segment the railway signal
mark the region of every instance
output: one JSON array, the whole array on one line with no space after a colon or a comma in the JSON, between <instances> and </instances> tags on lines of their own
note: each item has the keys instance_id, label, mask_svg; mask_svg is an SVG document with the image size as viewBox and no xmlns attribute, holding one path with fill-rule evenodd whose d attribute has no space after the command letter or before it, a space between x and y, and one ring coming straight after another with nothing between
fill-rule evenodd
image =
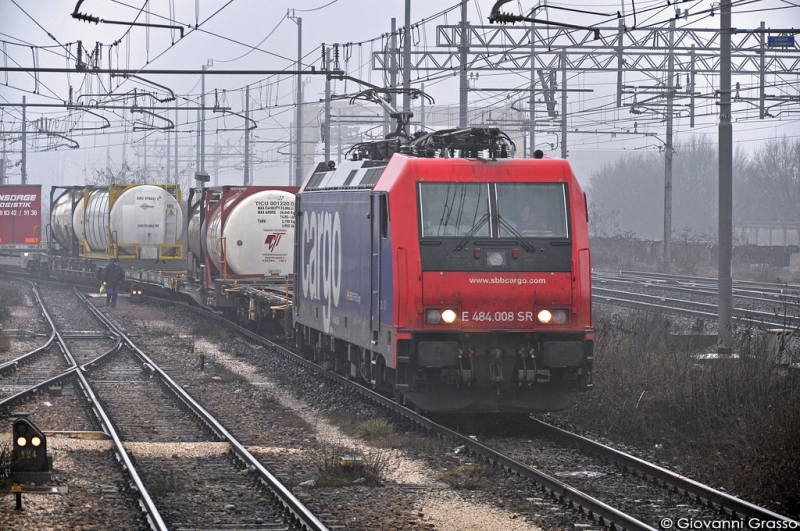
<instances>
[{"instance_id":1,"label":"railway signal","mask_svg":"<svg viewBox=\"0 0 800 531\"><path fill-rule=\"evenodd\" d=\"M51 469L47 453L47 441L45 435L31 422L26 417L16 419L13 425L12 434L13 438L11 472L47 472Z\"/></svg>"}]
</instances>

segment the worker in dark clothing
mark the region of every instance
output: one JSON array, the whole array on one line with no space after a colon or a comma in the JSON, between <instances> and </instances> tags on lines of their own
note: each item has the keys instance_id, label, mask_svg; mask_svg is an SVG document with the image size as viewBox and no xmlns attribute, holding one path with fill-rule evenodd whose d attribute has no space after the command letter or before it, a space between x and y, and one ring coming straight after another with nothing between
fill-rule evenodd
<instances>
[{"instance_id":1,"label":"worker in dark clothing","mask_svg":"<svg viewBox=\"0 0 800 531\"><path fill-rule=\"evenodd\" d=\"M104 269L103 276L103 281L105 285L107 297L106 300L106 306L116 307L117 298L122 280L125 278L125 273L120 264L119 259L115 258L112 263Z\"/></svg>"}]
</instances>

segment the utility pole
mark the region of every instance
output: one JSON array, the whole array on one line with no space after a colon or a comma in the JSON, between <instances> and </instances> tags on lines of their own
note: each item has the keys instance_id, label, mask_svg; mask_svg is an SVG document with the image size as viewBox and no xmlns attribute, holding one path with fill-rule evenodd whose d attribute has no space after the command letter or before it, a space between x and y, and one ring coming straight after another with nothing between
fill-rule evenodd
<instances>
[{"instance_id":1,"label":"utility pole","mask_svg":"<svg viewBox=\"0 0 800 531\"><path fill-rule=\"evenodd\" d=\"M759 118L763 120L766 116L765 99L765 41L769 40L765 32L765 24L762 20L760 24L759 59Z\"/></svg>"},{"instance_id":2,"label":"utility pole","mask_svg":"<svg viewBox=\"0 0 800 531\"><path fill-rule=\"evenodd\" d=\"M421 96L420 101L420 123L421 131L425 131L426 124L425 123L425 98ZM421 85L421 90L424 94L425 88L424 82Z\"/></svg>"},{"instance_id":3,"label":"utility pole","mask_svg":"<svg viewBox=\"0 0 800 531\"><path fill-rule=\"evenodd\" d=\"M731 329L732 313L732 287L731 266L732 244L732 177L733 147L731 113L731 0L721 0L720 9L720 114L718 130L719 140L719 213L718 294L719 299L718 326L718 353L729 354L732 350L732 333Z\"/></svg>"},{"instance_id":4,"label":"utility pole","mask_svg":"<svg viewBox=\"0 0 800 531\"><path fill-rule=\"evenodd\" d=\"M289 130L289 136L290 134L289 143L289 185L294 185L296 180L294 177L293 168L294 167L292 161L293 161L294 153L293 146L294 148L294 126L290 121Z\"/></svg>"},{"instance_id":5,"label":"utility pole","mask_svg":"<svg viewBox=\"0 0 800 531\"><path fill-rule=\"evenodd\" d=\"M249 185L250 171L250 131L248 117L249 119L249 85L246 86L245 103L245 120L244 143L244 177L243 182L244 186Z\"/></svg>"},{"instance_id":6,"label":"utility pole","mask_svg":"<svg viewBox=\"0 0 800 531\"><path fill-rule=\"evenodd\" d=\"M468 121L467 117L468 103L468 87L467 57L469 49L469 25L467 21L467 0L462 0L461 5L461 25L460 58L460 63L459 116L459 128L466 128Z\"/></svg>"},{"instance_id":7,"label":"utility pole","mask_svg":"<svg viewBox=\"0 0 800 531\"><path fill-rule=\"evenodd\" d=\"M396 18L391 18L390 57L390 73L389 80L390 88L393 88L397 86L397 74L398 70L397 57L397 39L396 34L397 30L396 23ZM385 137L392 132L390 117L388 111L384 110L384 137ZM388 96L389 103L394 104L394 103L391 93Z\"/></svg>"},{"instance_id":8,"label":"utility pole","mask_svg":"<svg viewBox=\"0 0 800 531\"><path fill-rule=\"evenodd\" d=\"M341 111L337 110L337 126L338 146L337 161L337 165L341 165L342 157L342 140L341 117L340 112Z\"/></svg>"},{"instance_id":9,"label":"utility pole","mask_svg":"<svg viewBox=\"0 0 800 531\"><path fill-rule=\"evenodd\" d=\"M220 136L216 135L215 140L215 147L214 152L215 150L214 167L214 177L213 184L215 187L218 186L219 160L220 155L219 148L219 137Z\"/></svg>"},{"instance_id":10,"label":"utility pole","mask_svg":"<svg viewBox=\"0 0 800 531\"><path fill-rule=\"evenodd\" d=\"M566 159L568 154L567 147L567 72L566 68L567 60L567 56L566 49L563 49L560 54L561 58L562 76L562 95L561 128L562 135L561 144L561 158Z\"/></svg>"},{"instance_id":11,"label":"utility pole","mask_svg":"<svg viewBox=\"0 0 800 531\"><path fill-rule=\"evenodd\" d=\"M4 136L2 147L2 151L0 154L0 184L6 184L5 170L6 168L6 150L7 146L6 143L6 139Z\"/></svg>"},{"instance_id":12,"label":"utility pole","mask_svg":"<svg viewBox=\"0 0 800 531\"><path fill-rule=\"evenodd\" d=\"M674 92L673 78L674 74L674 40L675 20L671 18L669 29L669 48L667 78L666 135L665 154L665 185L664 208L664 243L663 270L668 273L671 266L671 239L672 217L672 181L673 159L673 114Z\"/></svg>"},{"instance_id":13,"label":"utility pole","mask_svg":"<svg viewBox=\"0 0 800 531\"><path fill-rule=\"evenodd\" d=\"M403 111L407 113L411 112L411 97L410 92L411 82L410 78L411 72L410 57L411 59L411 0L405 0L404 46L403 53L403 86L404 90L403 107Z\"/></svg>"},{"instance_id":14,"label":"utility pole","mask_svg":"<svg viewBox=\"0 0 800 531\"><path fill-rule=\"evenodd\" d=\"M178 182L178 178L179 174L178 165L179 152L178 131L179 112L178 105L178 101L176 97L175 104L175 143L174 162L175 172L174 177L174 181L177 186Z\"/></svg>"},{"instance_id":15,"label":"utility pole","mask_svg":"<svg viewBox=\"0 0 800 531\"><path fill-rule=\"evenodd\" d=\"M27 156L26 152L27 136L26 104L26 97L23 95L22 102L22 134L21 157L21 184L23 185L27 184Z\"/></svg>"},{"instance_id":16,"label":"utility pole","mask_svg":"<svg viewBox=\"0 0 800 531\"><path fill-rule=\"evenodd\" d=\"M535 63L535 27L533 22L531 22L531 34L530 41L531 45L530 64L530 86L529 109L529 155L530 159L534 157L535 145L535 78L536 74ZM525 153L524 148L522 153Z\"/></svg>"},{"instance_id":17,"label":"utility pole","mask_svg":"<svg viewBox=\"0 0 800 531\"><path fill-rule=\"evenodd\" d=\"M617 42L615 47L617 63L617 107L622 107L622 102L623 90L622 86L623 78L623 74L625 63L623 57L624 46L623 39L626 29L625 30L624 18L620 18L618 22L618 31Z\"/></svg>"},{"instance_id":18,"label":"utility pole","mask_svg":"<svg viewBox=\"0 0 800 531\"><path fill-rule=\"evenodd\" d=\"M170 178L171 172L171 136L169 130L166 133L167 144L166 151L166 160L167 164L166 171L166 180L168 183Z\"/></svg>"},{"instance_id":19,"label":"utility pole","mask_svg":"<svg viewBox=\"0 0 800 531\"><path fill-rule=\"evenodd\" d=\"M196 148L195 175L200 171L200 154L201 136L200 127L197 127L196 132ZM202 120L201 117L201 112L199 108L197 111L197 125L199 125Z\"/></svg>"},{"instance_id":20,"label":"utility pole","mask_svg":"<svg viewBox=\"0 0 800 531\"><path fill-rule=\"evenodd\" d=\"M201 108L200 133L200 161L199 170L201 173L205 173L205 72L207 68L207 65L202 65L201 84Z\"/></svg>"},{"instance_id":21,"label":"utility pole","mask_svg":"<svg viewBox=\"0 0 800 531\"><path fill-rule=\"evenodd\" d=\"M302 185L303 173L303 147L302 143L303 137L303 96L301 71L302 65L302 17L294 17L294 11L289 17L297 23L298 31L298 52L296 68L297 72L296 115L296 120L295 124L296 128L295 141L296 145L295 149L296 157L295 185L299 186Z\"/></svg>"},{"instance_id":22,"label":"utility pole","mask_svg":"<svg viewBox=\"0 0 800 531\"><path fill-rule=\"evenodd\" d=\"M325 111L324 124L324 162L326 163L331 160L331 155L330 151L331 147L330 137L331 133L331 81L329 76L326 76L325 87L325 102L324 107ZM323 47L324 53L324 57L323 58L326 70L330 70L330 50Z\"/></svg>"}]
</instances>

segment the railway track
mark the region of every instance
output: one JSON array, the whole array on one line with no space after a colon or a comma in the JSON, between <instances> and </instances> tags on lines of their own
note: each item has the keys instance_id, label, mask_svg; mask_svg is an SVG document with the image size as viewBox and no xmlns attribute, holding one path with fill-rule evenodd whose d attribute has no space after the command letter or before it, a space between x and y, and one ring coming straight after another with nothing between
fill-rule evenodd
<instances>
[{"instance_id":1,"label":"railway track","mask_svg":"<svg viewBox=\"0 0 800 531\"><path fill-rule=\"evenodd\" d=\"M653 529L655 524L638 520L570 485L571 481L563 481L551 474L546 474L527 463L525 459L516 459L489 445L483 444L446 427L424 418L384 397L373 393L319 367L277 344L225 321L226 326L231 326L240 334L252 341L260 344L274 353L278 353L335 381L339 384L356 391L368 399L415 423L426 431L450 438L484 460L534 481L548 498L583 514L596 523L621 529ZM670 493L679 492L687 501L691 499L705 507L728 514L730 518L791 521L777 514L714 490L633 457L573 435L553 427L538 424L536 429L550 434L555 438L567 441L567 445L583 447L586 453L596 456L603 461L642 478L642 483L657 484ZM193 308L206 316L219 319L215 314Z\"/></svg>"},{"instance_id":2,"label":"railway track","mask_svg":"<svg viewBox=\"0 0 800 531\"><path fill-rule=\"evenodd\" d=\"M224 525L245 526L252 529L287 529L322 530L329 529L279 481L215 418L181 388L120 329L91 304L84 295L75 290L77 296L95 319L106 327L110 336L117 338L117 346L84 364L76 360L64 335L43 304L41 310L52 331L52 339L47 345L57 345L64 354L66 369L54 377L49 373L34 385L0 402L0 409L9 409L59 384L74 382L86 397L103 432L113 441L114 451L151 529L162 530L195 527L206 518ZM127 447L139 442L195 442L199 440L222 442L221 450L203 456L202 467L196 466L197 456L171 451L168 459L141 448L134 459ZM148 488L163 491L166 482L175 487L186 469L193 469L192 478L200 476L204 489L192 488L191 502L170 503L170 496L153 496ZM227 497L246 507L260 507L256 514L245 511L233 504L220 504L220 496ZM242 485L242 470L260 487L255 490ZM268 492L271 502L265 506L259 501L258 489ZM204 517L197 521L198 511L204 511ZM38 291L33 287L37 300L41 301ZM215 512L207 507L219 507Z\"/></svg>"},{"instance_id":3,"label":"railway track","mask_svg":"<svg viewBox=\"0 0 800 531\"><path fill-rule=\"evenodd\" d=\"M698 319L717 320L717 285L714 279L652 273L616 272L593 272L593 302L636 309L658 311ZM762 329L787 328L792 329L800 327L800 286L736 281L733 293L734 298L747 307L734 307L732 318L735 323ZM652 296L648 291L659 293Z\"/></svg>"},{"instance_id":4,"label":"railway track","mask_svg":"<svg viewBox=\"0 0 800 531\"><path fill-rule=\"evenodd\" d=\"M554 439L560 440L570 446L578 448L585 453L607 463L612 464L626 472L676 493L684 495L701 505L730 516L735 519L786 522L792 524L793 520L715 489L629 454L552 425L535 418L529 419L536 430Z\"/></svg>"},{"instance_id":5,"label":"railway track","mask_svg":"<svg viewBox=\"0 0 800 531\"><path fill-rule=\"evenodd\" d=\"M336 374L325 370L289 349L243 328L216 315L179 303L174 303L223 322L250 340L267 348L273 353L281 355L300 365L317 372L333 382L361 395L367 400L378 404L395 415L411 421L421 429L450 439L473 454L490 463L533 481L546 496L583 515L598 524L617 529L634 530L649 530L656 529L651 525L639 520L612 506L584 493L563 481L509 456L470 437L429 419L395 401ZM601 452L600 446L590 447L592 453L650 481L658 481L660 485L675 490L706 507L725 512L732 518L754 518L765 520L792 521L766 509L753 505L687 479L633 457L609 448ZM558 434L562 438L569 436L567 432L540 424L539 428ZM591 441L582 438L582 444L588 448ZM577 439L573 439L567 444L576 444ZM164 304L174 304L169 302L159 301Z\"/></svg>"},{"instance_id":6,"label":"railway track","mask_svg":"<svg viewBox=\"0 0 800 531\"><path fill-rule=\"evenodd\" d=\"M647 289L667 291L714 298L718 297L718 286L717 279L705 277L644 272L620 271L593 271L593 283L599 286L610 286L614 285L639 289ZM776 304L795 306L800 305L800 286L787 284L734 280L732 291L734 299L765 304Z\"/></svg>"}]
</instances>

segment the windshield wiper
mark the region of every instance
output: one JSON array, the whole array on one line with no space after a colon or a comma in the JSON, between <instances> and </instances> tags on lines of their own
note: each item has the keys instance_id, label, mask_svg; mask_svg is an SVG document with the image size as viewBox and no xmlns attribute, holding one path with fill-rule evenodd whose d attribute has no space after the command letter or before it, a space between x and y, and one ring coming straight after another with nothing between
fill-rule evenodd
<instances>
[{"instance_id":1,"label":"windshield wiper","mask_svg":"<svg viewBox=\"0 0 800 531\"><path fill-rule=\"evenodd\" d=\"M520 240L521 245L526 251L531 252L535 252L535 248L527 242L527 241L510 223L505 220L498 214L498 219L500 227L503 228L510 233L516 238Z\"/></svg>"},{"instance_id":2,"label":"windshield wiper","mask_svg":"<svg viewBox=\"0 0 800 531\"><path fill-rule=\"evenodd\" d=\"M469 239L487 222L489 218L488 214L484 214L476 223L472 228L459 242L454 249L454 252L460 251L466 244Z\"/></svg>"}]
</instances>

